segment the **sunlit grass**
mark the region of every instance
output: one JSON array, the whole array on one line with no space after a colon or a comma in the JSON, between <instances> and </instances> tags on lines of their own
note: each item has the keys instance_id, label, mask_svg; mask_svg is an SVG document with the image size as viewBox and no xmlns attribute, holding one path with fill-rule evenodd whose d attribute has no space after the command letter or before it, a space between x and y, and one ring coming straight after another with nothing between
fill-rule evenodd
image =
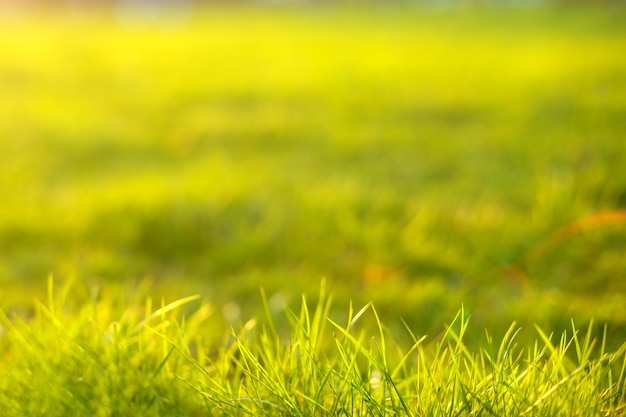
<instances>
[{"instance_id":1,"label":"sunlit grass","mask_svg":"<svg viewBox=\"0 0 626 417\"><path fill-rule=\"evenodd\" d=\"M626 344L614 352L606 350L606 328L601 339L592 337L592 322L584 332L572 323L570 331L556 337L537 327L535 343L519 345L518 333L532 331L512 325L500 339L487 334L480 343L468 345L464 339L472 326L469 312L461 308L450 325L432 335L419 335L406 325L403 343L381 322L374 305L369 304L357 310L350 307L342 318L331 318L331 300L323 291L316 306L303 299L299 310L284 312L290 325L278 330L268 304L266 318L248 320L223 338L211 324L215 312L212 306L194 296L159 305L102 293L84 294L80 287L68 287L53 291L51 284L48 302L38 304L27 324L19 316L2 314L0 402L5 416L42 415L54 416L91 415L286 415L317 416L396 415L419 416L481 415L508 416L619 416L626 405Z\"/></svg>"},{"instance_id":2,"label":"sunlit grass","mask_svg":"<svg viewBox=\"0 0 626 417\"><path fill-rule=\"evenodd\" d=\"M626 244L626 118L626 36L621 8L609 9L424 13L417 11L216 9L197 14L187 25L174 28L147 24L132 27L111 15L47 16L2 22L0 29L0 305L7 313L0 337L2 402L13 415L73 414L124 415L235 413L464 415L552 415L557 412L617 415L623 406ZM330 310L275 314L305 293L313 306L322 275L338 300ZM55 303L32 304L32 298L43 295L50 272L60 281L83 281ZM144 302L148 295L167 304L188 293L201 293L210 306L195 301L140 325L161 303ZM372 301L381 324L367 311L354 330L346 328L344 315L350 300L358 307ZM462 313L446 335L439 330L462 306L473 315L463 343L454 342L467 318ZM257 288L264 286L275 327L264 321L244 322L262 310ZM327 322L318 350L307 356L312 334ZM592 316L597 324L573 337L571 320L586 328ZM534 323L555 336L550 343L532 330ZM524 330L501 342L513 320ZM429 337L414 345L400 318L415 335ZM134 291L137 282L154 282L149 290ZM228 325L235 325L234 335L223 335ZM32 390L33 384L60 388ZM495 336L485 342L483 328ZM383 338L389 357L381 356Z\"/></svg>"}]
</instances>

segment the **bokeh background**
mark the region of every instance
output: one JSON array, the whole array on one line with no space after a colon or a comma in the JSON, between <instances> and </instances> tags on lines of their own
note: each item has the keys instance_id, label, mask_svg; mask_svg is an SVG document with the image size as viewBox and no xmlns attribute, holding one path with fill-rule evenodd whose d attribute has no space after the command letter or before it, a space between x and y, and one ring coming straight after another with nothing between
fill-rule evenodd
<instances>
[{"instance_id":1,"label":"bokeh background","mask_svg":"<svg viewBox=\"0 0 626 417\"><path fill-rule=\"evenodd\" d=\"M618 1L193 2L189 1L1 1L0 12L0 307L28 313L31 300L45 294L48 275L91 289L146 293L169 300L197 292L216 305L223 323L235 323L259 312L262 286L276 312L298 301L302 292L313 302L324 276L340 310L372 300L392 326L401 316L420 333L438 330L463 304L472 314L475 328L507 329L513 319L526 326L536 323L556 330L592 319L607 325L618 343L626 334L626 8Z\"/></svg>"}]
</instances>

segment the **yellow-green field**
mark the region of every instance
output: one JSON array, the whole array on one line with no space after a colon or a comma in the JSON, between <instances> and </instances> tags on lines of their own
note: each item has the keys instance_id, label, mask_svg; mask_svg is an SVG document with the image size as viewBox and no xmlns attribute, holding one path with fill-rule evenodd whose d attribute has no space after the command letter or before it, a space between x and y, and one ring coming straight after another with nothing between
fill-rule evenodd
<instances>
[{"instance_id":1,"label":"yellow-green field","mask_svg":"<svg viewBox=\"0 0 626 417\"><path fill-rule=\"evenodd\" d=\"M350 11L268 12L238 9L209 11L176 29L154 25L122 26L112 17L43 18L3 22L0 34L1 141L0 276L4 288L1 303L10 305L14 292L43 293L49 273L61 280L135 282L149 276L178 295L199 292L218 302L257 300L259 287L297 297L302 290L315 293L324 275L341 299L376 300L380 308L407 317L448 318L463 302L476 313L507 318L593 317L624 325L625 214L614 215L626 206L626 55L626 39L621 10L428 14ZM584 227L554 239L559 230L577 221Z\"/></svg>"},{"instance_id":2,"label":"yellow-green field","mask_svg":"<svg viewBox=\"0 0 626 417\"><path fill-rule=\"evenodd\" d=\"M280 311L285 306L298 307L301 292L315 303L323 276L335 301L328 313L336 321L345 316L351 299L357 310L371 299L386 327L401 334L402 319L416 335L438 334L461 307L472 316L467 336L472 342L484 339L484 327L500 338L514 320L524 328L517 340L537 339L534 322L548 333L572 329L570 319L583 328L594 318L593 337L606 333L606 345L618 349L626 340L626 29L624 8L432 11L389 9L271 8L203 9L178 26L150 20L118 20L114 14L46 15L0 19L0 308L29 324L38 314L32 299L45 299L49 274L59 286L73 280L67 291L68 329L89 321L83 306L101 299L123 317L147 296L167 302L198 293L211 308L211 328L242 324L263 310L258 288L263 287L279 333L288 327ZM0 334L1 360L17 355ZM130 331L127 345L147 342Z\"/></svg>"}]
</instances>

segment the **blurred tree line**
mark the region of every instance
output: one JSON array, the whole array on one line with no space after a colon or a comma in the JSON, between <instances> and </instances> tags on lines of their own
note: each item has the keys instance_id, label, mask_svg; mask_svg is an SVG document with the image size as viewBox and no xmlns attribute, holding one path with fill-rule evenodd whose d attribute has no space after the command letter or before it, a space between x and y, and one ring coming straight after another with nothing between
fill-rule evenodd
<instances>
[{"instance_id":1,"label":"blurred tree line","mask_svg":"<svg viewBox=\"0 0 626 417\"><path fill-rule=\"evenodd\" d=\"M449 8L460 7L486 7L507 5L516 6L563 5L591 5L608 6L618 4L626 4L626 0L0 0L0 7L10 8L14 7L22 9L32 8L57 9L104 8L127 7L148 7L159 6L168 7L185 6L200 7L213 5L280 4L294 4L355 5L364 4L405 5L416 6Z\"/></svg>"}]
</instances>

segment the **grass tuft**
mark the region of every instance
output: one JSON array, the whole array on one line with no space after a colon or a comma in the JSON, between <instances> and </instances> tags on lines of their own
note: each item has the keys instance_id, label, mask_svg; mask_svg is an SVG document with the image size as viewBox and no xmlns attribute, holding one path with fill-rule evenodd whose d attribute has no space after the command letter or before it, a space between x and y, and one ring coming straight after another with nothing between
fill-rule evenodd
<instances>
[{"instance_id":1,"label":"grass tuft","mask_svg":"<svg viewBox=\"0 0 626 417\"><path fill-rule=\"evenodd\" d=\"M593 338L593 321L583 331L572 322L572 330L555 337L538 327L535 342L520 346L517 339L522 331L514 322L498 343L487 331L484 341L476 347L463 341L470 326L470 315L463 307L438 337L418 336L405 324L407 336L390 333L371 303L355 312L351 304L344 324L330 317L331 299L323 284L316 304L310 307L304 295L299 310L285 310L289 332L277 327L269 308L265 318L250 320L221 334L212 327L212 307L197 296L183 298L155 309L148 298L143 308L139 305L116 309L120 301L108 298L82 299L68 286L56 290L50 280L48 302L37 304L30 318L1 312L0 355L0 402L6 417L30 415L63 416L175 416L225 415L296 416L424 416L619 416L626 408L626 343L614 352L605 351L607 330L600 341Z\"/></svg>"}]
</instances>

